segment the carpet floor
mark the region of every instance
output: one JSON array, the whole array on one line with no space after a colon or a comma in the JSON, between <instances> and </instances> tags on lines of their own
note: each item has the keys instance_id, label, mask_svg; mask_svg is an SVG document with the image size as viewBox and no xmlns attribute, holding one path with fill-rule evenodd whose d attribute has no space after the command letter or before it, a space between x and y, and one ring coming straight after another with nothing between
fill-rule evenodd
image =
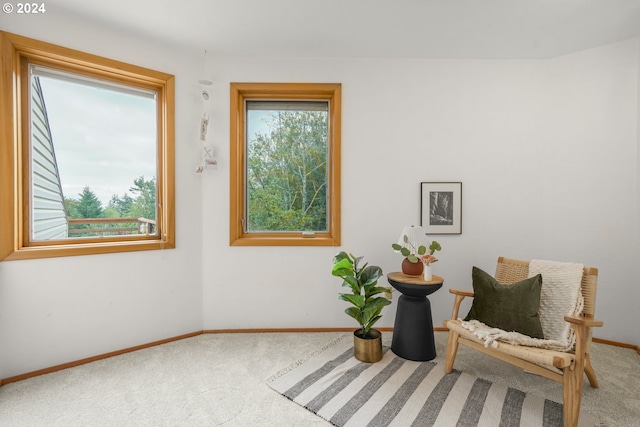
<instances>
[{"instance_id":1,"label":"carpet floor","mask_svg":"<svg viewBox=\"0 0 640 427\"><path fill-rule=\"evenodd\" d=\"M282 370L300 363L344 333L265 333L261 334L206 334L130 353L0 387L0 427L145 426L330 426L328 422L277 393L268 386L267 381ZM635 351L594 343L592 359L600 384L600 389L591 389L586 382L583 398L583 409L605 421L608 426L640 426L640 358ZM561 384L523 372L512 366L461 347L454 368L468 374L561 402L562 395ZM436 333L437 357L434 362L443 363L447 333ZM383 343L390 345L391 333L383 333Z\"/></svg>"}]
</instances>

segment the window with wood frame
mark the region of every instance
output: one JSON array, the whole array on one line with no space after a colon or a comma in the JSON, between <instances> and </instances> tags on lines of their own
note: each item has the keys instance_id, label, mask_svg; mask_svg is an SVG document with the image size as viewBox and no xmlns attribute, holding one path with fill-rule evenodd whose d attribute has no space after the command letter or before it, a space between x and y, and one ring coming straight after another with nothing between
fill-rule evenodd
<instances>
[{"instance_id":1,"label":"window with wood frame","mask_svg":"<svg viewBox=\"0 0 640 427\"><path fill-rule=\"evenodd\" d=\"M338 246L340 242L340 154L341 84L285 83L231 83L231 110L230 151L231 155L230 198L230 245Z\"/></svg>"},{"instance_id":2,"label":"window with wood frame","mask_svg":"<svg viewBox=\"0 0 640 427\"><path fill-rule=\"evenodd\" d=\"M0 214L0 259L9 260L174 248L174 76L12 34L3 31L0 35L3 61L0 87L2 94L0 152L2 156L0 167Z\"/></svg>"}]
</instances>

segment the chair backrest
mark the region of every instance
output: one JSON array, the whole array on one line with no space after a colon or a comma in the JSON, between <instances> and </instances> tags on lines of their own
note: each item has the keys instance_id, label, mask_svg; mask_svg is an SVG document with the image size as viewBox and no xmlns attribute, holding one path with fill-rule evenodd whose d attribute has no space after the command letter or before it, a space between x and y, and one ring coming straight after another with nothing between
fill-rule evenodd
<instances>
[{"instance_id":1,"label":"chair backrest","mask_svg":"<svg viewBox=\"0 0 640 427\"><path fill-rule=\"evenodd\" d=\"M529 261L517 260L504 257L499 257L497 262L495 278L501 283L508 284L512 284L527 278L529 269ZM583 315L593 317L595 314L595 304L597 285L598 269L593 267L585 267L584 270L581 283L581 289L584 300L584 304Z\"/></svg>"}]
</instances>

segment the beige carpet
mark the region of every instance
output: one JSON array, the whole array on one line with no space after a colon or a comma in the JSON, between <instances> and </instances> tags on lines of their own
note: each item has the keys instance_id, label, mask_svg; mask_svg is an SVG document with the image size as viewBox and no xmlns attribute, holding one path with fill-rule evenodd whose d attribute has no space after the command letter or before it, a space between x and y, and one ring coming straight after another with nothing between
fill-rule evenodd
<instances>
[{"instance_id":1,"label":"beige carpet","mask_svg":"<svg viewBox=\"0 0 640 427\"><path fill-rule=\"evenodd\" d=\"M304 360L343 333L271 333L267 334L207 334L131 353L0 387L0 427L143 426L330 426L328 422L281 396L267 385L267 380L280 371ZM585 385L583 407L612 426L640 426L640 358L635 351L597 344L593 347L593 362L601 387L595 390ZM469 374L560 402L562 394L560 384L525 373L507 364L462 348L457 357L455 368ZM442 363L446 342L446 333L435 333L438 355L435 362ZM392 334L386 332L382 337L389 346Z\"/></svg>"}]
</instances>

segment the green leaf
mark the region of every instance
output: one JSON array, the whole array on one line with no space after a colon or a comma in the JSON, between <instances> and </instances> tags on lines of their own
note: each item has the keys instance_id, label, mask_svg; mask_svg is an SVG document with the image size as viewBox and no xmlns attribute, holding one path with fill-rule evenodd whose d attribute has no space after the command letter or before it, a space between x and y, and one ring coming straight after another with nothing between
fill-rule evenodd
<instances>
[{"instance_id":1,"label":"green leaf","mask_svg":"<svg viewBox=\"0 0 640 427\"><path fill-rule=\"evenodd\" d=\"M381 307L377 309L364 310L362 313L361 324L366 326L367 325L371 325L373 319L377 318L376 317L380 318L381 317L380 313L382 309L382 307Z\"/></svg>"},{"instance_id":2,"label":"green leaf","mask_svg":"<svg viewBox=\"0 0 640 427\"><path fill-rule=\"evenodd\" d=\"M333 261L334 265L335 264L343 260L344 259L349 259L349 255L346 252L342 251L340 252L334 256Z\"/></svg>"},{"instance_id":3,"label":"green leaf","mask_svg":"<svg viewBox=\"0 0 640 427\"><path fill-rule=\"evenodd\" d=\"M368 266L364 268L360 276L360 283L364 286L375 284L382 275L382 269L377 266Z\"/></svg>"},{"instance_id":4,"label":"green leaf","mask_svg":"<svg viewBox=\"0 0 640 427\"><path fill-rule=\"evenodd\" d=\"M408 257L411 253L409 249L405 247L402 247L401 250L402 255L406 257Z\"/></svg>"},{"instance_id":5,"label":"green leaf","mask_svg":"<svg viewBox=\"0 0 640 427\"><path fill-rule=\"evenodd\" d=\"M356 320L361 326L362 324L361 310L355 307L350 307L346 309L345 308L345 313Z\"/></svg>"},{"instance_id":6,"label":"green leaf","mask_svg":"<svg viewBox=\"0 0 640 427\"><path fill-rule=\"evenodd\" d=\"M374 318L381 317L380 314L384 306L389 305L391 302L385 298L376 298L373 304L367 304L367 306L362 312L362 324L370 324Z\"/></svg>"},{"instance_id":7,"label":"green leaf","mask_svg":"<svg viewBox=\"0 0 640 427\"><path fill-rule=\"evenodd\" d=\"M365 287L365 297L368 298L378 294L383 293L391 294L392 292L390 288L386 287Z\"/></svg>"},{"instance_id":8,"label":"green leaf","mask_svg":"<svg viewBox=\"0 0 640 427\"><path fill-rule=\"evenodd\" d=\"M357 295L361 294L361 288L358 282L355 278L348 276L343 279L344 280L342 284L343 287L350 287L353 293Z\"/></svg>"},{"instance_id":9,"label":"green leaf","mask_svg":"<svg viewBox=\"0 0 640 427\"><path fill-rule=\"evenodd\" d=\"M384 306L391 304L390 300L384 297L376 297L368 302L367 305L366 309L368 309L371 307L378 308L378 306L381 310Z\"/></svg>"},{"instance_id":10,"label":"green leaf","mask_svg":"<svg viewBox=\"0 0 640 427\"><path fill-rule=\"evenodd\" d=\"M424 255L426 252L427 248L423 245L422 245L420 246L419 246L418 250L418 254L420 255Z\"/></svg>"},{"instance_id":11,"label":"green leaf","mask_svg":"<svg viewBox=\"0 0 640 427\"><path fill-rule=\"evenodd\" d=\"M352 254L351 256L354 260L353 264L354 266L354 270L356 270L357 272L359 264L364 257L354 257Z\"/></svg>"},{"instance_id":12,"label":"green leaf","mask_svg":"<svg viewBox=\"0 0 640 427\"><path fill-rule=\"evenodd\" d=\"M408 255L407 258L410 262L414 263L418 263L419 261L419 259L414 255Z\"/></svg>"},{"instance_id":13,"label":"green leaf","mask_svg":"<svg viewBox=\"0 0 640 427\"><path fill-rule=\"evenodd\" d=\"M374 317L367 322L361 322L364 323L363 330L367 331L365 333L366 335L369 331L374 325L382 316L380 315Z\"/></svg>"},{"instance_id":14,"label":"green leaf","mask_svg":"<svg viewBox=\"0 0 640 427\"><path fill-rule=\"evenodd\" d=\"M349 302L355 306L359 308L363 308L365 305L365 298L363 295L343 294L339 294L339 299Z\"/></svg>"},{"instance_id":15,"label":"green leaf","mask_svg":"<svg viewBox=\"0 0 640 427\"><path fill-rule=\"evenodd\" d=\"M432 241L429 247L430 251L430 254L433 255L435 251L439 251L442 249L440 244L436 241Z\"/></svg>"},{"instance_id":16,"label":"green leaf","mask_svg":"<svg viewBox=\"0 0 640 427\"><path fill-rule=\"evenodd\" d=\"M403 246L400 245L396 243L393 243L392 246L393 249L399 251L401 250Z\"/></svg>"},{"instance_id":17,"label":"green leaf","mask_svg":"<svg viewBox=\"0 0 640 427\"><path fill-rule=\"evenodd\" d=\"M334 265L332 269L332 275L335 276L344 278L348 276L354 276L354 271L353 266L350 259L346 258L347 259L343 258Z\"/></svg>"}]
</instances>

